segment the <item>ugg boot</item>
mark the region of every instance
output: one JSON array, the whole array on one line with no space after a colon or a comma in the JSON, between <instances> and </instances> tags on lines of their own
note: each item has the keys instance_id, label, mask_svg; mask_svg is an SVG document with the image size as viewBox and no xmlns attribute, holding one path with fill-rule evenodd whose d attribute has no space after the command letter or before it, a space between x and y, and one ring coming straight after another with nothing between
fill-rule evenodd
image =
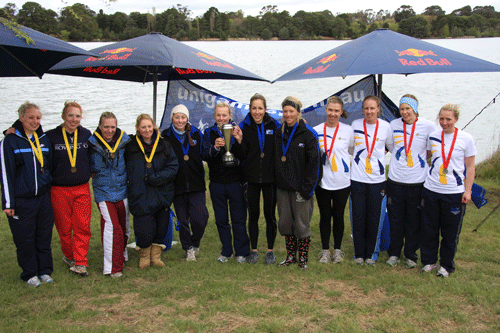
<instances>
[{"instance_id":1,"label":"ugg boot","mask_svg":"<svg viewBox=\"0 0 500 333\"><path fill-rule=\"evenodd\" d=\"M161 254L164 247L165 249L165 245L161 244L157 244L153 243L152 245L151 254L151 261L152 265L158 266L161 267L166 267L166 266L161 260Z\"/></svg>"},{"instance_id":2,"label":"ugg boot","mask_svg":"<svg viewBox=\"0 0 500 333\"><path fill-rule=\"evenodd\" d=\"M292 235L285 235L285 239L287 252L287 256L285 260L278 264L278 266L288 266L292 264L297 262L296 258L297 248L297 240L296 236Z\"/></svg>"},{"instance_id":3,"label":"ugg boot","mask_svg":"<svg viewBox=\"0 0 500 333\"><path fill-rule=\"evenodd\" d=\"M139 249L140 257L139 264L139 268L145 268L150 267L151 261L150 262L151 254L151 246L147 248L141 248Z\"/></svg>"},{"instance_id":4,"label":"ugg boot","mask_svg":"<svg viewBox=\"0 0 500 333\"><path fill-rule=\"evenodd\" d=\"M304 270L308 268L308 256L310 241L310 237L306 237L306 238L298 240L298 244L299 262L298 264L299 268L303 269Z\"/></svg>"}]
</instances>

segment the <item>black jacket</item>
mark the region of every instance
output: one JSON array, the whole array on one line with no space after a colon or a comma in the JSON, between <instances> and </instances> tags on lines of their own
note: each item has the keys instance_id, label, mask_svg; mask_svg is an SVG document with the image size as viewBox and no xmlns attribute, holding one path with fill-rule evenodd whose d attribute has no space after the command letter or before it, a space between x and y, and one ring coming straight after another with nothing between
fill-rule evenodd
<instances>
[{"instance_id":1,"label":"black jacket","mask_svg":"<svg viewBox=\"0 0 500 333\"><path fill-rule=\"evenodd\" d=\"M232 167L225 167L222 162L222 158L226 151L225 147L223 147L218 151L214 148L215 140L220 136L217 131L217 124L213 124L215 125L206 129L203 136L202 158L207 162L209 169L209 175L210 181L224 184L228 184L234 182L241 181L241 168L239 165L239 161L236 157L236 166ZM231 152L234 153L233 148L235 140L232 137L231 142Z\"/></svg>"},{"instance_id":2,"label":"black jacket","mask_svg":"<svg viewBox=\"0 0 500 333\"><path fill-rule=\"evenodd\" d=\"M265 138L264 151L264 158L261 158L261 152L259 144L259 132L256 124L249 112L245 118L239 125L243 133L243 138L241 144L235 142L233 149L235 156L242 160L243 176L244 181L256 183L271 183L275 182L274 169L274 155L275 137L277 129L280 124L266 112L263 119Z\"/></svg>"},{"instance_id":3,"label":"black jacket","mask_svg":"<svg viewBox=\"0 0 500 333\"><path fill-rule=\"evenodd\" d=\"M152 215L159 211L169 208L173 200L174 194L174 179L178 169L178 163L177 158L169 142L162 138L160 138L155 154L152 161L152 167L147 169L144 155L137 142L136 135L131 135L131 141L126 147L126 158L128 185L128 196L130 212L134 215ZM148 147L142 142L148 157L151 150L151 146ZM152 138L154 143L159 132L155 131Z\"/></svg>"},{"instance_id":4,"label":"black jacket","mask_svg":"<svg viewBox=\"0 0 500 333\"><path fill-rule=\"evenodd\" d=\"M308 199L313 196L316 186L320 182L322 175L322 168L320 160L320 152L317 133L314 129L300 120L289 147L286 156L286 162L282 161L283 152L282 147L282 143L287 144L292 128L285 127L285 132L282 140L282 126L278 128L276 138L275 149L275 170L277 187L283 190L290 191L298 191L304 199Z\"/></svg>"},{"instance_id":5,"label":"black jacket","mask_svg":"<svg viewBox=\"0 0 500 333\"><path fill-rule=\"evenodd\" d=\"M205 173L201 153L203 134L196 128L192 125L190 134L196 146L189 146L189 153L188 151L189 161L184 161L184 153L181 146L181 143L174 134L173 124L170 127L162 132L162 136L169 141L177 157L179 164L179 169L174 181L175 185L175 194L177 195L186 193L204 191L206 190L205 181ZM187 137L185 137L183 145L185 149L189 145L189 141Z\"/></svg>"}]
</instances>

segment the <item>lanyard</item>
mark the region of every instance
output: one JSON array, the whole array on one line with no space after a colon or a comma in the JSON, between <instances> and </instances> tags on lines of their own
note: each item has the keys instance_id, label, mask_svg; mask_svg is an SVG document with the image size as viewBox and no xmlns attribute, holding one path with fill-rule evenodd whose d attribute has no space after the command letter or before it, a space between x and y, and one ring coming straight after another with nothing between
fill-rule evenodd
<instances>
[{"instance_id":1,"label":"lanyard","mask_svg":"<svg viewBox=\"0 0 500 333\"><path fill-rule=\"evenodd\" d=\"M324 149L329 161L332 154L333 149L340 124L338 123L336 127L332 141L328 150L327 147L328 147L327 140L327 125L325 121L324 128L324 136L323 134L324 140ZM333 159L331 159L331 167L333 172L337 172L338 168L335 159L335 154L333 154Z\"/></svg>"},{"instance_id":2,"label":"lanyard","mask_svg":"<svg viewBox=\"0 0 500 333\"><path fill-rule=\"evenodd\" d=\"M458 128L455 128L453 137L448 156L446 156L445 152L444 131L442 131L441 138L441 150L443 162L440 169L440 183L445 184L447 184L446 175L448 172L448 168L454 148L458 132Z\"/></svg>"},{"instance_id":3,"label":"lanyard","mask_svg":"<svg viewBox=\"0 0 500 333\"><path fill-rule=\"evenodd\" d=\"M188 143L186 147L185 148L181 139L175 130L172 130L173 133L177 140L180 142L182 150L184 155L184 159L186 160L186 156L188 156L190 146L188 141ZM183 134L186 135L187 137L187 134Z\"/></svg>"},{"instance_id":4,"label":"lanyard","mask_svg":"<svg viewBox=\"0 0 500 333\"><path fill-rule=\"evenodd\" d=\"M296 130L298 125L298 121L297 121L294 126L292 131L288 139L288 141L286 147L285 146L283 140L285 130L283 130L282 135L282 155L281 159L283 163L284 162L286 161L286 155L292 140L294 134Z\"/></svg>"},{"instance_id":5,"label":"lanyard","mask_svg":"<svg viewBox=\"0 0 500 333\"><path fill-rule=\"evenodd\" d=\"M368 155L366 159L366 161L365 172L368 174L372 174L373 170L371 166L370 159L374 149L377 138L379 123L378 118L377 120L371 148L369 147L368 136L367 128L366 123L366 118L363 122L365 139L365 142Z\"/></svg>"},{"instance_id":6,"label":"lanyard","mask_svg":"<svg viewBox=\"0 0 500 333\"><path fill-rule=\"evenodd\" d=\"M73 153L71 152L66 132L66 131L63 125L62 130L62 132L65 144L70 162L71 168L71 170L74 174L76 171L76 165L77 147L78 129L75 129L74 133L73 148Z\"/></svg>"},{"instance_id":7,"label":"lanyard","mask_svg":"<svg viewBox=\"0 0 500 333\"><path fill-rule=\"evenodd\" d=\"M145 157L147 164L146 166L149 168L153 167L152 166L151 162L154 156L156 149L157 148L160 136L159 133L158 133L150 155L151 156L147 157L143 146L137 134L136 136L136 140L139 146Z\"/></svg>"},{"instance_id":8,"label":"lanyard","mask_svg":"<svg viewBox=\"0 0 500 333\"><path fill-rule=\"evenodd\" d=\"M114 153L115 153L121 141L123 135L123 131L122 130L120 136L118 139L113 149L109 146L109 145L96 130L94 133L95 136L101 140L101 141L109 151L112 157L114 157Z\"/></svg>"},{"instance_id":9,"label":"lanyard","mask_svg":"<svg viewBox=\"0 0 500 333\"><path fill-rule=\"evenodd\" d=\"M404 143L405 153L407 157L407 166L412 167L413 167L413 161L411 153L411 148L415 130L417 119L416 119L412 125L412 128L410 136L409 144L407 146L406 127L407 123L403 121L404 133Z\"/></svg>"},{"instance_id":10,"label":"lanyard","mask_svg":"<svg viewBox=\"0 0 500 333\"><path fill-rule=\"evenodd\" d=\"M265 145L265 132L264 123L263 121L260 125L260 129L259 130L259 125L256 124L258 135L259 146L260 148L261 154L263 154Z\"/></svg>"},{"instance_id":11,"label":"lanyard","mask_svg":"<svg viewBox=\"0 0 500 333\"><path fill-rule=\"evenodd\" d=\"M39 162L42 169L43 170L44 163L43 156L40 145L38 136L36 132L34 132L33 135L35 139L36 147L35 146L29 137L28 140L36 157Z\"/></svg>"}]
</instances>

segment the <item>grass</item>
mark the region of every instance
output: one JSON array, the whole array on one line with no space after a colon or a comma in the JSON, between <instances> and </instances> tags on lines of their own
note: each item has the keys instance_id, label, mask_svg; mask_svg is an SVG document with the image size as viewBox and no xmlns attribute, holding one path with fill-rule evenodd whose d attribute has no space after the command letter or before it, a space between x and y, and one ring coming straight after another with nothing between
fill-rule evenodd
<instances>
[{"instance_id":1,"label":"grass","mask_svg":"<svg viewBox=\"0 0 500 333\"><path fill-rule=\"evenodd\" d=\"M319 214L316 206L312 222L312 238L309 271L300 271L295 265L287 268L263 265L263 256L257 265L239 264L233 259L224 265L216 262L221 248L209 200L210 219L196 263L185 261L185 253L178 244L162 255L167 268L138 269L138 253L129 248L129 259L122 278L112 279L102 275L102 250L97 206L93 205L92 234L89 255L89 276L84 278L73 275L61 261L62 255L56 230L53 234L54 284L31 289L19 279L20 269L17 264L15 248L5 215L0 216L1 265L0 276L1 290L0 327L3 332L251 332L500 332L500 251L498 251L500 210L493 214L476 233L471 232L500 200L500 184L482 177L478 183L488 189L489 204L478 211L472 204L467 209L456 257L457 270L447 279L438 278L433 274L424 274L403 267L391 268L385 265L387 254L382 252L376 267L356 266L352 261L353 253L349 225L347 221L343 244L346 260L340 264L320 264L316 259L321 249L319 233ZM278 261L285 257L284 238L278 235L275 249ZM265 221L261 218L259 249L263 254L265 250ZM174 232L174 240L178 240L178 233Z\"/></svg>"}]
</instances>

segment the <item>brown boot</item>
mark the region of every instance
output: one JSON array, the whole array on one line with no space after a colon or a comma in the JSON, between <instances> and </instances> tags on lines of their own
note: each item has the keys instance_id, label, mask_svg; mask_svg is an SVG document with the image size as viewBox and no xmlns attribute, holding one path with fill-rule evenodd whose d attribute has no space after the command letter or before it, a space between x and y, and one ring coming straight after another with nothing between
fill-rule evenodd
<instances>
[{"instance_id":1,"label":"brown boot","mask_svg":"<svg viewBox=\"0 0 500 333\"><path fill-rule=\"evenodd\" d=\"M151 254L151 261L152 265L158 266L161 267L166 267L166 266L161 260L161 255L162 251L165 246L162 244L157 244L153 243L152 245Z\"/></svg>"},{"instance_id":2,"label":"brown boot","mask_svg":"<svg viewBox=\"0 0 500 333\"><path fill-rule=\"evenodd\" d=\"M151 246L147 248L141 248L139 249L140 257L139 264L139 268L145 268L150 267L151 261Z\"/></svg>"}]
</instances>

